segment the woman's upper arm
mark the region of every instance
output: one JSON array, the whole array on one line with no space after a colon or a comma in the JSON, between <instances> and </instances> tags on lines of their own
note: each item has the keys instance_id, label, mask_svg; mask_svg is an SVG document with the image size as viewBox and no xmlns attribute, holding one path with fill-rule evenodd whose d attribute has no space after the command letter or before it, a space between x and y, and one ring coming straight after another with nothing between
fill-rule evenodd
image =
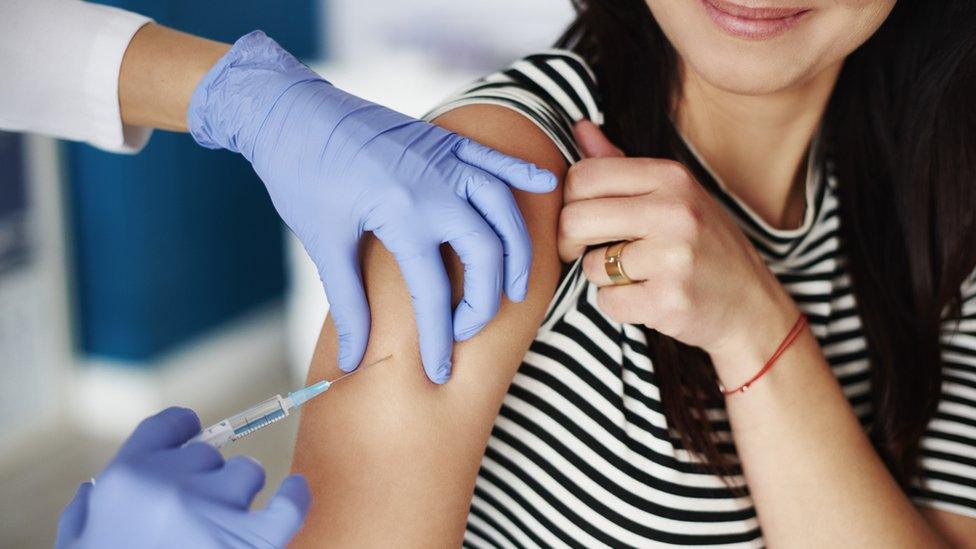
<instances>
[{"instance_id":1,"label":"woman's upper arm","mask_svg":"<svg viewBox=\"0 0 976 549\"><path fill-rule=\"evenodd\" d=\"M969 549L976 548L976 518L928 507L920 507L920 511L934 530L944 539L950 548L957 549Z\"/></svg>"},{"instance_id":2,"label":"woman's upper arm","mask_svg":"<svg viewBox=\"0 0 976 549\"><path fill-rule=\"evenodd\" d=\"M544 195L515 193L532 239L534 256L527 299L518 305L504 299L498 316L475 337L454 347L452 378L440 387L428 381L422 369L410 298L393 257L372 237L363 245L364 281L372 315L371 332L364 365L390 354L393 358L359 372L331 390L327 396L304 406L293 468L306 475L312 487L313 505L296 545L365 546L459 546L474 482L494 418L509 384L541 322L559 279L560 265L556 250L556 228L563 195L560 190ZM435 122L506 153L534 162L556 173L561 181L567 165L551 140L522 115L498 106L476 105L451 110ZM335 365L337 342L331 319L326 321L312 363L308 380L331 379L340 373ZM444 252L457 303L463 269L452 252Z\"/></svg>"}]
</instances>

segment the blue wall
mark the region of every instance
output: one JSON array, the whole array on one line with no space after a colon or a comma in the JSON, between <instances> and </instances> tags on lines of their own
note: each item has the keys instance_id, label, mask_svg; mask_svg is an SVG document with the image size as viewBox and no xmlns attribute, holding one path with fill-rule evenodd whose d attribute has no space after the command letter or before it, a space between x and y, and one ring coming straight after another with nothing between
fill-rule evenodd
<instances>
[{"instance_id":1,"label":"blue wall","mask_svg":"<svg viewBox=\"0 0 976 549\"><path fill-rule=\"evenodd\" d=\"M197 147L189 136L157 131L147 147L137 156L112 155L81 144L67 144L68 190L74 258L79 346L84 353L130 361L146 361L238 315L281 296L284 286L283 245L280 223L263 186L244 159L225 151L212 151ZM317 2L313 0L247 1L135 0L103 2L152 16L158 23L227 42L259 27L302 59L318 55Z\"/></svg>"},{"instance_id":2,"label":"blue wall","mask_svg":"<svg viewBox=\"0 0 976 549\"><path fill-rule=\"evenodd\" d=\"M29 260L29 252L26 183L24 179L23 150L21 135L0 131L0 277L7 271L20 266Z\"/></svg>"}]
</instances>

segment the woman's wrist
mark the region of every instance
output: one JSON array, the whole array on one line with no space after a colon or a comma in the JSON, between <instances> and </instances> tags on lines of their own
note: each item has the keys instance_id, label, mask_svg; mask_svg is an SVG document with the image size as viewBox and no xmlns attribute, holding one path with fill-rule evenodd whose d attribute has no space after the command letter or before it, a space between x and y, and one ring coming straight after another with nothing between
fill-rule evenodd
<instances>
[{"instance_id":1,"label":"woman's wrist","mask_svg":"<svg viewBox=\"0 0 976 549\"><path fill-rule=\"evenodd\" d=\"M790 296L781 287L778 291L759 300L757 305L750 308L753 312L740 316L730 328L729 336L717 345L707 350L713 363L719 380L724 387L732 388L740 386L756 374L770 358L793 327L801 313Z\"/></svg>"}]
</instances>

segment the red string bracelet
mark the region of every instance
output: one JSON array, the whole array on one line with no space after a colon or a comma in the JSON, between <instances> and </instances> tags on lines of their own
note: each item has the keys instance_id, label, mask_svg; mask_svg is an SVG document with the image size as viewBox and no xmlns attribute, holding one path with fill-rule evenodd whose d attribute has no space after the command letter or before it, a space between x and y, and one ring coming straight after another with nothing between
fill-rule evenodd
<instances>
[{"instance_id":1,"label":"red string bracelet","mask_svg":"<svg viewBox=\"0 0 976 549\"><path fill-rule=\"evenodd\" d=\"M751 378L741 385L731 390L725 389L720 382L719 387L723 395L728 396L733 394L747 391L751 385L768 372L780 357L792 344L802 332L807 324L807 318L802 312L791 329L782 342L773 354L760 370Z\"/></svg>"}]
</instances>

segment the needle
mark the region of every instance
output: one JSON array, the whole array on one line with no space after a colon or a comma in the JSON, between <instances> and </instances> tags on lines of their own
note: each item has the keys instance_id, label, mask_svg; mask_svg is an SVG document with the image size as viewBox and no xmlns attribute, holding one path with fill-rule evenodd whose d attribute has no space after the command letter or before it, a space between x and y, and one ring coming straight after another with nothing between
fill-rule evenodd
<instances>
[{"instance_id":1,"label":"needle","mask_svg":"<svg viewBox=\"0 0 976 549\"><path fill-rule=\"evenodd\" d=\"M391 354L384 357L362 366L350 372L344 374L340 376L329 382L330 384L334 384L367 368L385 361L392 358L392 354Z\"/></svg>"}]
</instances>

